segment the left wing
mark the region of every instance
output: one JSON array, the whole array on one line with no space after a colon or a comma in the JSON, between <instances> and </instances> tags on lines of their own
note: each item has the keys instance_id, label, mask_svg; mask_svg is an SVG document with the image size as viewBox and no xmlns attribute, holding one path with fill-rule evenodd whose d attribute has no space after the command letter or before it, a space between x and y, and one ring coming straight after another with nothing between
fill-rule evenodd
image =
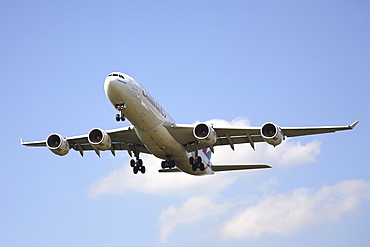
<instances>
[{"instance_id":1,"label":"left wing","mask_svg":"<svg viewBox=\"0 0 370 247\"><path fill-rule=\"evenodd\" d=\"M330 126L308 127L280 127L273 123L267 123L260 127L251 127L247 126L237 127L231 127L213 126L203 123L192 125L178 124L180 125L164 124L164 125L175 139L186 147L188 151L194 151L196 142L197 149L222 145L229 145L233 150L235 144L250 143L250 144L254 150L254 142L266 142L277 147L286 137L291 137L308 135L328 133L345 130L353 129L359 121L355 121L353 124L345 126ZM196 137L195 130L199 125L203 125L204 130L208 131L206 135ZM212 134L213 131L216 137L215 142L211 145L205 141ZM206 125L208 129L204 127Z\"/></svg>"},{"instance_id":2,"label":"left wing","mask_svg":"<svg viewBox=\"0 0 370 247\"><path fill-rule=\"evenodd\" d=\"M126 127L122 128L104 131L100 129L94 129L101 131L102 136L108 135L110 139L111 145L108 149L112 151L113 154L115 154L115 150L127 150L132 157L132 151L133 153L137 152L150 153L146 148L138 137L133 127ZM81 156L83 156L84 151L89 151L94 150L100 157L100 149L90 143L88 138L88 134L82 135L70 137L62 138L64 142L68 143L68 147L80 152ZM27 146L47 146L48 139L42 141L28 142L24 142L21 138L21 144ZM63 153L58 155L64 155ZM59 135L57 134L51 134L54 135Z\"/></svg>"}]
</instances>

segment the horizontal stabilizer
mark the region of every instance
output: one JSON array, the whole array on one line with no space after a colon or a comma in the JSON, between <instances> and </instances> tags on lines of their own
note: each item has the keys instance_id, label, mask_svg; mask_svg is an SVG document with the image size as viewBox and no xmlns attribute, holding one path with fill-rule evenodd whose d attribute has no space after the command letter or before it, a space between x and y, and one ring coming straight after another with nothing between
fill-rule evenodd
<instances>
[{"instance_id":1,"label":"horizontal stabilizer","mask_svg":"<svg viewBox=\"0 0 370 247\"><path fill-rule=\"evenodd\" d=\"M160 172L183 172L177 168L172 168L170 169L163 169L157 170Z\"/></svg>"},{"instance_id":2,"label":"horizontal stabilizer","mask_svg":"<svg viewBox=\"0 0 370 247\"><path fill-rule=\"evenodd\" d=\"M212 167L211 167L214 172L225 171L239 170L256 169L270 168L272 167L266 164L243 164L241 165L212 165ZM157 171L162 172L180 172L182 171L177 168L174 168L170 169L161 169Z\"/></svg>"},{"instance_id":3,"label":"horizontal stabilizer","mask_svg":"<svg viewBox=\"0 0 370 247\"><path fill-rule=\"evenodd\" d=\"M216 172L221 171L226 171L239 170L254 169L271 168L269 165L263 164L248 164L244 165L214 165L212 166L212 170Z\"/></svg>"}]
</instances>

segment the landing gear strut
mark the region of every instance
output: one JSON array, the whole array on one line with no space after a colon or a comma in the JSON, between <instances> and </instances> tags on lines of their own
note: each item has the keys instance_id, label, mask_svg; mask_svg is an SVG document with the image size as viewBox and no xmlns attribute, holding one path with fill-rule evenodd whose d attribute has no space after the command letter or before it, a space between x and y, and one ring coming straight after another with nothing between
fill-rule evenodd
<instances>
[{"instance_id":1,"label":"landing gear strut","mask_svg":"<svg viewBox=\"0 0 370 247\"><path fill-rule=\"evenodd\" d=\"M127 109L126 108L126 106L123 102L123 104L117 104L115 105L117 110L121 112L118 114L116 114L116 119L117 123L119 121L125 121L125 115L123 114L123 110Z\"/></svg>"}]
</instances>

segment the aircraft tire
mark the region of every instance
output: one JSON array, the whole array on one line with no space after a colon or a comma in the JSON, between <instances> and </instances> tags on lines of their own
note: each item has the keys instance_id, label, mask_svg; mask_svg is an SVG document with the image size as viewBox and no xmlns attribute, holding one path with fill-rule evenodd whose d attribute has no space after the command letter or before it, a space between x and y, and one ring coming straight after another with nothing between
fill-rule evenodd
<instances>
[{"instance_id":1,"label":"aircraft tire","mask_svg":"<svg viewBox=\"0 0 370 247\"><path fill-rule=\"evenodd\" d=\"M204 163L200 163L199 165L199 169L202 171L204 171L205 168Z\"/></svg>"},{"instance_id":2,"label":"aircraft tire","mask_svg":"<svg viewBox=\"0 0 370 247\"><path fill-rule=\"evenodd\" d=\"M137 166L141 167L142 165L143 167L143 163L142 159L138 159L137 162Z\"/></svg>"},{"instance_id":3,"label":"aircraft tire","mask_svg":"<svg viewBox=\"0 0 370 247\"><path fill-rule=\"evenodd\" d=\"M194 157L190 157L189 160L189 162L192 166L194 163Z\"/></svg>"},{"instance_id":4,"label":"aircraft tire","mask_svg":"<svg viewBox=\"0 0 370 247\"><path fill-rule=\"evenodd\" d=\"M192 166L192 170L195 172L197 169L198 168L196 164L193 164Z\"/></svg>"},{"instance_id":5,"label":"aircraft tire","mask_svg":"<svg viewBox=\"0 0 370 247\"><path fill-rule=\"evenodd\" d=\"M135 160L131 159L130 164L131 167L134 167L135 165Z\"/></svg>"},{"instance_id":6,"label":"aircraft tire","mask_svg":"<svg viewBox=\"0 0 370 247\"><path fill-rule=\"evenodd\" d=\"M137 174L139 170L139 167L138 166L134 166L133 170L134 174Z\"/></svg>"},{"instance_id":7,"label":"aircraft tire","mask_svg":"<svg viewBox=\"0 0 370 247\"><path fill-rule=\"evenodd\" d=\"M145 174L146 170L146 167L145 166L141 166L140 170L142 174Z\"/></svg>"}]
</instances>

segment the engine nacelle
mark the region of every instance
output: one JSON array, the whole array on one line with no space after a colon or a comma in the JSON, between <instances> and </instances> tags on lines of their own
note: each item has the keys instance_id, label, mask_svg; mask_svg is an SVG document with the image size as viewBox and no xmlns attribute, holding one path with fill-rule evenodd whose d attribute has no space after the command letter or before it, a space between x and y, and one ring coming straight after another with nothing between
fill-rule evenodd
<instances>
[{"instance_id":1,"label":"engine nacelle","mask_svg":"<svg viewBox=\"0 0 370 247\"><path fill-rule=\"evenodd\" d=\"M204 123L199 123L193 130L193 134L197 139L200 143L210 147L214 145L216 143L217 139L217 135L214 129L210 126Z\"/></svg>"},{"instance_id":2,"label":"engine nacelle","mask_svg":"<svg viewBox=\"0 0 370 247\"><path fill-rule=\"evenodd\" d=\"M262 126L261 130L261 134L264 140L269 144L275 146L281 144L284 139L284 136L281 130L276 124L272 123L266 123Z\"/></svg>"},{"instance_id":3,"label":"engine nacelle","mask_svg":"<svg viewBox=\"0 0 370 247\"><path fill-rule=\"evenodd\" d=\"M65 138L58 134L54 133L52 134L51 134L47 137L46 142L47 147L55 154L62 156L67 155L70 149L70 147L68 142Z\"/></svg>"},{"instance_id":4,"label":"engine nacelle","mask_svg":"<svg viewBox=\"0 0 370 247\"><path fill-rule=\"evenodd\" d=\"M106 150L110 149L112 144L111 143L111 139L109 135L103 130L98 128L94 129L92 129L88 134L88 140L90 143L92 145L99 150L105 151Z\"/></svg>"}]
</instances>

